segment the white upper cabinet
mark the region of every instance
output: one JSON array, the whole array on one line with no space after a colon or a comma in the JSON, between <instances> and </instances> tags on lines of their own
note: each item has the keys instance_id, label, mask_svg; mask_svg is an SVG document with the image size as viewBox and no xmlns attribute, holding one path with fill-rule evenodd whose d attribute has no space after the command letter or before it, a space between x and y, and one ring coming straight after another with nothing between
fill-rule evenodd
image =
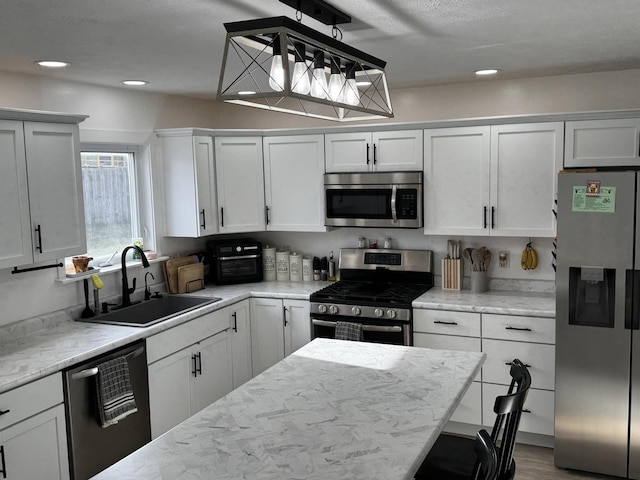
<instances>
[{"instance_id":1,"label":"white upper cabinet","mask_svg":"<svg viewBox=\"0 0 640 480\"><path fill-rule=\"evenodd\" d=\"M327 173L347 172L388 171L404 171L421 170L423 165L422 130L399 130L392 131L349 133L334 133L325 135L325 160Z\"/></svg>"},{"instance_id":2,"label":"white upper cabinet","mask_svg":"<svg viewBox=\"0 0 640 480\"><path fill-rule=\"evenodd\" d=\"M217 190L219 229L220 233L254 232L264 230L266 217L265 210L263 165L262 142L262 137L216 137L214 141L215 145L216 182Z\"/></svg>"},{"instance_id":3,"label":"white upper cabinet","mask_svg":"<svg viewBox=\"0 0 640 480\"><path fill-rule=\"evenodd\" d=\"M640 166L640 119L636 118L624 119L572 121L565 122L565 129L566 137L564 166L568 168L631 166Z\"/></svg>"},{"instance_id":4,"label":"white upper cabinet","mask_svg":"<svg viewBox=\"0 0 640 480\"><path fill-rule=\"evenodd\" d=\"M212 138L207 136L193 136L189 133L178 136L162 137L162 154L165 200L165 235L180 237L199 237L213 234L218 232L218 226L215 173L215 169Z\"/></svg>"},{"instance_id":5,"label":"white upper cabinet","mask_svg":"<svg viewBox=\"0 0 640 480\"><path fill-rule=\"evenodd\" d=\"M562 163L563 123L557 122L425 130L425 165L424 170L425 234L555 237L555 220L553 212L556 189L556 176Z\"/></svg>"},{"instance_id":6,"label":"white upper cabinet","mask_svg":"<svg viewBox=\"0 0 640 480\"><path fill-rule=\"evenodd\" d=\"M264 150L264 175L265 179L266 227L267 231L326 231L324 224L323 174L324 170L324 139L322 135L265 137L263 142Z\"/></svg>"},{"instance_id":7,"label":"white upper cabinet","mask_svg":"<svg viewBox=\"0 0 640 480\"><path fill-rule=\"evenodd\" d=\"M0 231L0 268L58 259L62 257L86 252L86 239L78 127L74 124L60 124L40 122L0 121L0 147L4 160L0 168L0 207L2 227Z\"/></svg>"}]
</instances>

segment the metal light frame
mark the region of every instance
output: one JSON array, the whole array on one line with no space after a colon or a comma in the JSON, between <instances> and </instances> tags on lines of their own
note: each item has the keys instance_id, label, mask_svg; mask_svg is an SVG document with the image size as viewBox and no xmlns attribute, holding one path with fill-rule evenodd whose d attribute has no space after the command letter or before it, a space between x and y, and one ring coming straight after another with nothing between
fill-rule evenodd
<instances>
[{"instance_id":1,"label":"metal light frame","mask_svg":"<svg viewBox=\"0 0 640 480\"><path fill-rule=\"evenodd\" d=\"M385 62L284 16L223 24L227 31L224 54L218 89L218 99L227 102L270 110L341 122L394 117L385 74ZM333 88L333 97L320 98L307 93L296 92L292 80L293 67L296 60L301 61L304 50L305 73L312 80L314 66L324 65L324 74L328 81L331 72L341 72L343 85L339 96ZM276 80L270 74L274 54L282 53L283 78ZM348 76L352 79L350 83L344 82ZM356 89L353 80L359 83ZM275 89L270 85L278 85Z\"/></svg>"}]
</instances>

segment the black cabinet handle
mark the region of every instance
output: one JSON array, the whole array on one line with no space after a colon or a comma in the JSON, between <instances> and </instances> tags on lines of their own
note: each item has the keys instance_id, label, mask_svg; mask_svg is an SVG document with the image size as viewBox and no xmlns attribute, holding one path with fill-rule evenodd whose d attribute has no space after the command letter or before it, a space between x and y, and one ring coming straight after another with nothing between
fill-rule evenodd
<instances>
[{"instance_id":1,"label":"black cabinet handle","mask_svg":"<svg viewBox=\"0 0 640 480\"><path fill-rule=\"evenodd\" d=\"M1 416L10 412L10 409L6 409L8 410L0 410L0 416Z\"/></svg>"},{"instance_id":2,"label":"black cabinet handle","mask_svg":"<svg viewBox=\"0 0 640 480\"><path fill-rule=\"evenodd\" d=\"M453 325L458 325L457 322L453 322L441 321L437 320L433 322L436 324Z\"/></svg>"},{"instance_id":3,"label":"black cabinet handle","mask_svg":"<svg viewBox=\"0 0 640 480\"><path fill-rule=\"evenodd\" d=\"M514 327L508 326L504 328L507 330L523 331L527 331L531 332L532 330L531 328L525 327Z\"/></svg>"},{"instance_id":4,"label":"black cabinet handle","mask_svg":"<svg viewBox=\"0 0 640 480\"><path fill-rule=\"evenodd\" d=\"M283 306L283 318L284 326L286 327L288 323L287 320L287 311L288 311L287 307Z\"/></svg>"},{"instance_id":5,"label":"black cabinet handle","mask_svg":"<svg viewBox=\"0 0 640 480\"><path fill-rule=\"evenodd\" d=\"M522 409L522 413L532 413L531 410L527 409Z\"/></svg>"},{"instance_id":6,"label":"black cabinet handle","mask_svg":"<svg viewBox=\"0 0 640 480\"><path fill-rule=\"evenodd\" d=\"M7 472L4 451L4 446L0 446L0 461L2 468L0 469L0 473L2 473L3 477L1 478L7 478Z\"/></svg>"},{"instance_id":7,"label":"black cabinet handle","mask_svg":"<svg viewBox=\"0 0 640 480\"><path fill-rule=\"evenodd\" d=\"M197 377L197 373L196 358L196 354L192 354L192 373L194 377Z\"/></svg>"},{"instance_id":8,"label":"black cabinet handle","mask_svg":"<svg viewBox=\"0 0 640 480\"><path fill-rule=\"evenodd\" d=\"M221 207L221 227L224 227L224 209L225 208Z\"/></svg>"},{"instance_id":9,"label":"black cabinet handle","mask_svg":"<svg viewBox=\"0 0 640 480\"><path fill-rule=\"evenodd\" d=\"M197 371L201 376L202 374L202 361L201 352L198 352L197 356L198 362L198 366Z\"/></svg>"},{"instance_id":10,"label":"black cabinet handle","mask_svg":"<svg viewBox=\"0 0 640 480\"><path fill-rule=\"evenodd\" d=\"M486 229L487 227L487 208L485 205L483 208L483 228Z\"/></svg>"},{"instance_id":11,"label":"black cabinet handle","mask_svg":"<svg viewBox=\"0 0 640 480\"><path fill-rule=\"evenodd\" d=\"M495 208L493 205L491 208L491 229L494 229L495 227Z\"/></svg>"},{"instance_id":12,"label":"black cabinet handle","mask_svg":"<svg viewBox=\"0 0 640 480\"><path fill-rule=\"evenodd\" d=\"M205 209L202 209L200 213L201 213L202 217L202 222L201 227L204 229L206 229L206 224Z\"/></svg>"},{"instance_id":13,"label":"black cabinet handle","mask_svg":"<svg viewBox=\"0 0 640 480\"><path fill-rule=\"evenodd\" d=\"M369 151L370 153L370 147L369 143L367 143L366 150L366 162L368 166L370 162Z\"/></svg>"},{"instance_id":14,"label":"black cabinet handle","mask_svg":"<svg viewBox=\"0 0 640 480\"><path fill-rule=\"evenodd\" d=\"M373 146L373 160L374 166L377 162L377 157L376 153L377 151L377 147L375 143Z\"/></svg>"},{"instance_id":15,"label":"black cabinet handle","mask_svg":"<svg viewBox=\"0 0 640 480\"><path fill-rule=\"evenodd\" d=\"M509 366L513 365L513 362L505 362L505 365ZM529 364L524 364L525 367L529 368L533 367Z\"/></svg>"},{"instance_id":16,"label":"black cabinet handle","mask_svg":"<svg viewBox=\"0 0 640 480\"><path fill-rule=\"evenodd\" d=\"M235 332L238 332L237 325L237 313L233 311L232 316L234 320L234 324L233 329Z\"/></svg>"},{"instance_id":17,"label":"black cabinet handle","mask_svg":"<svg viewBox=\"0 0 640 480\"><path fill-rule=\"evenodd\" d=\"M40 252L38 253L43 253L42 243L42 239L41 230L42 232L41 226L39 223L35 229L38 235L38 244L36 247L36 249Z\"/></svg>"},{"instance_id":18,"label":"black cabinet handle","mask_svg":"<svg viewBox=\"0 0 640 480\"><path fill-rule=\"evenodd\" d=\"M269 225L270 222L269 217L269 207L267 206L265 206L265 213L266 221L266 225Z\"/></svg>"}]
</instances>

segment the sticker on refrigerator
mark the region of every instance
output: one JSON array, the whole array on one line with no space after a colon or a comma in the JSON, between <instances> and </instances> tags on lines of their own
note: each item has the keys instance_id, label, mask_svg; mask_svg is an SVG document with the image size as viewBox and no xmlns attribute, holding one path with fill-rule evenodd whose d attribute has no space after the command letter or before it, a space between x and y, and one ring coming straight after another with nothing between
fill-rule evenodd
<instances>
[{"instance_id":1,"label":"sticker on refrigerator","mask_svg":"<svg viewBox=\"0 0 640 480\"><path fill-rule=\"evenodd\" d=\"M573 186L573 193L572 211L577 212L608 213L615 213L616 187L601 186L599 181L590 181L584 186Z\"/></svg>"}]
</instances>

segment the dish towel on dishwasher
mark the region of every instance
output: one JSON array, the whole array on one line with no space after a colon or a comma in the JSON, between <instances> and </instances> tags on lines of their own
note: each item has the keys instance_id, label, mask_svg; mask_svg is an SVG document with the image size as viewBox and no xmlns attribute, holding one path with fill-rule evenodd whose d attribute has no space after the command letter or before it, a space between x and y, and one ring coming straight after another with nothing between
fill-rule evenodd
<instances>
[{"instance_id":1,"label":"dish towel on dishwasher","mask_svg":"<svg viewBox=\"0 0 640 480\"><path fill-rule=\"evenodd\" d=\"M347 340L358 341L362 341L362 325L358 323L344 322L339 321L336 322L335 335L335 339Z\"/></svg>"},{"instance_id":2,"label":"dish towel on dishwasher","mask_svg":"<svg viewBox=\"0 0 640 480\"><path fill-rule=\"evenodd\" d=\"M117 423L130 414L137 412L137 408L131 384L127 359L123 356L105 362L98 365L98 373L96 376L97 398L100 421L103 428L106 428Z\"/></svg>"}]
</instances>

